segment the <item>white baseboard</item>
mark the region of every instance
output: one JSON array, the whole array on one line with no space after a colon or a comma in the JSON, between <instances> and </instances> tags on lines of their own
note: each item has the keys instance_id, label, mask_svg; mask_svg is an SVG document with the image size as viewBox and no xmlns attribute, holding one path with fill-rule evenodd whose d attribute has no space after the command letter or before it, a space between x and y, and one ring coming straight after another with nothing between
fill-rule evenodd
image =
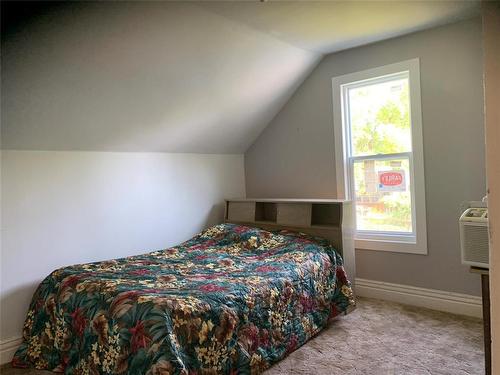
<instances>
[{"instance_id":1,"label":"white baseboard","mask_svg":"<svg viewBox=\"0 0 500 375\"><path fill-rule=\"evenodd\" d=\"M22 343L22 338L20 337L16 337L18 338L13 338L2 341L0 341L0 365L2 365L10 362L15 352L18 348L21 343Z\"/></svg>"},{"instance_id":2,"label":"white baseboard","mask_svg":"<svg viewBox=\"0 0 500 375\"><path fill-rule=\"evenodd\" d=\"M457 314L482 318L482 298L477 296L423 288L357 278L355 280L355 288L357 296L367 297L390 301Z\"/></svg>"}]
</instances>

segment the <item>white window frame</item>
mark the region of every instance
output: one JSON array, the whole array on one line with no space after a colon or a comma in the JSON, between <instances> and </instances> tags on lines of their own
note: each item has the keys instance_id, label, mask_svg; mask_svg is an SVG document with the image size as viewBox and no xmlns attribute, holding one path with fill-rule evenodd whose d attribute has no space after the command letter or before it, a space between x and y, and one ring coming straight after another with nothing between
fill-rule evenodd
<instances>
[{"instance_id":1,"label":"white window frame","mask_svg":"<svg viewBox=\"0 0 500 375\"><path fill-rule=\"evenodd\" d=\"M332 78L335 146L337 193L338 198L353 200L353 179L351 175L352 164L356 157L351 157L349 148L350 138L348 124L345 120L347 109L345 103L346 86L353 87L354 84L362 84L374 79L387 76L388 79L393 79L402 74L408 73L409 81L409 91L412 151L407 153L382 155L370 155L370 159L377 160L399 156L409 159L412 206L412 212L413 234L408 234L385 232L381 231L377 232L361 232L355 231L355 247L361 249L418 254L427 254L427 242L423 146L419 59L415 58L397 63L374 68ZM361 158L366 160L366 155Z\"/></svg>"}]
</instances>

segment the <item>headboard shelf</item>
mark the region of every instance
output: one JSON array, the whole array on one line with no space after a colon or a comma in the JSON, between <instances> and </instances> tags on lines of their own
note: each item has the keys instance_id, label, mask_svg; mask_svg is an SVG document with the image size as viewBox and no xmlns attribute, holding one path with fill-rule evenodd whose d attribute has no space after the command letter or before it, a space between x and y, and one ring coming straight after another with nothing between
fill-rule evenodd
<instances>
[{"instance_id":1,"label":"headboard shelf","mask_svg":"<svg viewBox=\"0 0 500 375\"><path fill-rule=\"evenodd\" d=\"M277 230L284 229L297 232L301 232L311 235L328 239L337 251L341 253L350 280L354 283L355 273L355 263L353 234L353 220L352 205L350 201L334 199L261 199L238 198L226 200L225 222L258 227L267 230Z\"/></svg>"},{"instance_id":2,"label":"headboard shelf","mask_svg":"<svg viewBox=\"0 0 500 375\"><path fill-rule=\"evenodd\" d=\"M334 228L340 229L341 227L341 225L337 224L311 224L310 228L327 229L336 229Z\"/></svg>"},{"instance_id":3,"label":"headboard shelf","mask_svg":"<svg viewBox=\"0 0 500 375\"><path fill-rule=\"evenodd\" d=\"M303 226L297 225L293 226L280 224L273 221L259 220L253 221L251 222L247 221L225 220L225 222L250 226L259 224L273 226L279 229L284 227L289 228L293 228L299 230L303 230L304 233L307 233L307 229L330 230L339 230L341 229L340 225L313 225Z\"/></svg>"}]
</instances>

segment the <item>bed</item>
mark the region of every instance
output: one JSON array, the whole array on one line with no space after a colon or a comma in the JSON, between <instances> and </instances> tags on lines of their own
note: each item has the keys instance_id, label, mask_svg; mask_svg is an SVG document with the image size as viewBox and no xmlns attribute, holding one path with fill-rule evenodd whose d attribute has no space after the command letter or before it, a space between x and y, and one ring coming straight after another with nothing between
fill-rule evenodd
<instances>
[{"instance_id":1,"label":"bed","mask_svg":"<svg viewBox=\"0 0 500 375\"><path fill-rule=\"evenodd\" d=\"M350 310L354 305L353 293L340 256L328 240L293 231L280 229L272 231L240 224L225 223L211 227L178 246L137 256L61 268L51 273L39 286L32 299L23 330L24 340L12 360L13 367L32 367L73 374L253 374L260 373L306 342L326 326L331 319Z\"/></svg>"}]
</instances>

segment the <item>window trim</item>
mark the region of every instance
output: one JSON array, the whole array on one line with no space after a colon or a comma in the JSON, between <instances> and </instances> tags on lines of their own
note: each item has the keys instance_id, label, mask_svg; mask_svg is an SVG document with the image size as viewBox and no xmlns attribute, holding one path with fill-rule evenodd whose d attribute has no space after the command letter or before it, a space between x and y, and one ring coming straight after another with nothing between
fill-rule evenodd
<instances>
[{"instance_id":1,"label":"window trim","mask_svg":"<svg viewBox=\"0 0 500 375\"><path fill-rule=\"evenodd\" d=\"M355 245L357 249L385 251L427 255L427 244L424 164L423 149L421 100L419 58L409 60L339 76L332 78L333 106L337 191L337 198L352 199L350 193L352 186L346 148L347 130L344 121L346 117L346 109L343 100L343 85L361 84L365 81L384 76L396 76L404 72L408 72L409 80L409 89L412 147L410 159L410 177L413 184L412 197L412 211L415 235L410 238L400 235L365 235L355 232ZM398 154L387 154L392 156Z\"/></svg>"}]
</instances>

